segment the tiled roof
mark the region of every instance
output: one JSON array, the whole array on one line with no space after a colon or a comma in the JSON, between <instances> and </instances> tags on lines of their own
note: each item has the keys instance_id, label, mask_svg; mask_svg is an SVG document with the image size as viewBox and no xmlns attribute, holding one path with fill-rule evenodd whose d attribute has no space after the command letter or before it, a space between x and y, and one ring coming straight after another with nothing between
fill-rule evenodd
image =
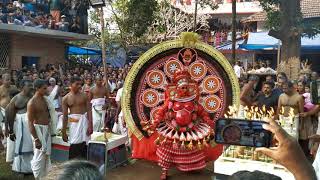
<instances>
[{"instance_id":1,"label":"tiled roof","mask_svg":"<svg viewBox=\"0 0 320 180\"><path fill-rule=\"evenodd\" d=\"M304 18L307 18L320 17L320 0L301 0L301 10Z\"/></svg>"},{"instance_id":2,"label":"tiled roof","mask_svg":"<svg viewBox=\"0 0 320 180\"><path fill-rule=\"evenodd\" d=\"M309 18L320 17L320 0L301 0L301 11L302 13L304 18ZM248 22L265 21L266 19L266 12L259 12L241 20L241 22L245 22L244 23Z\"/></svg>"}]
</instances>

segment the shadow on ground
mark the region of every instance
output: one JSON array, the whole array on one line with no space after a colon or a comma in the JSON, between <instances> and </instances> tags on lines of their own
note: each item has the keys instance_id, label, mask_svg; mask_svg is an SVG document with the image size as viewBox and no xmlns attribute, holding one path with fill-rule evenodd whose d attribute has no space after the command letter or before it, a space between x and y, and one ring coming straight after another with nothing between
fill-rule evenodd
<instances>
[{"instance_id":1,"label":"shadow on ground","mask_svg":"<svg viewBox=\"0 0 320 180\"><path fill-rule=\"evenodd\" d=\"M118 180L155 180L160 179L161 169L156 163L154 163L142 160L137 160L137 161L126 166L120 167L110 170L107 174L107 179ZM214 179L213 175L212 166L211 167L209 163L207 167L207 168L203 170L195 172L191 172L185 173L186 172L181 172L175 169L170 170L169 172L169 176L168 180L212 180Z\"/></svg>"}]
</instances>

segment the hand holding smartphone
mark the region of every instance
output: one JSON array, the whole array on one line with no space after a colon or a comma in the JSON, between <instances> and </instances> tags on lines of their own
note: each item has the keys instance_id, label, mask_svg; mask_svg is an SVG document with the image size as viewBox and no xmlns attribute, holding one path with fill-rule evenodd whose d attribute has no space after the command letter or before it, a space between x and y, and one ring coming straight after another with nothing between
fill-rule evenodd
<instances>
[{"instance_id":1,"label":"hand holding smartphone","mask_svg":"<svg viewBox=\"0 0 320 180\"><path fill-rule=\"evenodd\" d=\"M268 122L260 121L246 120L222 118L217 121L215 127L215 139L216 143L221 144L236 145L240 146L261 147L270 147L272 140L272 132L263 129L262 125Z\"/></svg>"}]
</instances>

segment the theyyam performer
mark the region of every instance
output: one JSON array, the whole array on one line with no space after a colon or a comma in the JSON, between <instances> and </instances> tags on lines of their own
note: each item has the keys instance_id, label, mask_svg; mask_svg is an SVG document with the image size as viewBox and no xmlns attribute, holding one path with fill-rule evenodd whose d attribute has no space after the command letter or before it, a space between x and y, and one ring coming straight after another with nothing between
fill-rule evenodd
<instances>
[{"instance_id":1,"label":"theyyam performer","mask_svg":"<svg viewBox=\"0 0 320 180\"><path fill-rule=\"evenodd\" d=\"M167 172L173 165L178 169L182 171L190 171L203 169L206 165L204 152L202 150L203 146L207 146L213 132L214 121L212 120L199 102L199 90L194 80L193 82L188 71L180 70L175 72L172 84L166 92L164 105L156 112L152 125L152 130L158 128L158 133L164 135L159 137L157 140L158 147L156 152L159 158L158 162L163 171L160 179L166 179Z\"/></svg>"},{"instance_id":2,"label":"theyyam performer","mask_svg":"<svg viewBox=\"0 0 320 180\"><path fill-rule=\"evenodd\" d=\"M109 95L109 91L108 90L103 84L103 80L101 76L99 75L98 74L95 78L95 86L92 88L91 89L89 95L89 99L91 100L92 110L93 132L98 132L104 129L105 127L105 120L107 104Z\"/></svg>"},{"instance_id":3,"label":"theyyam performer","mask_svg":"<svg viewBox=\"0 0 320 180\"><path fill-rule=\"evenodd\" d=\"M50 107L46 98L48 94L47 85L47 81L39 79L34 81L34 87L36 91L34 95L28 104L27 109L27 113L29 125L30 132L32 136L34 147L34 153L33 157L31 161L31 168L33 172L35 179L39 179L45 177L49 171L51 166L50 154L51 155L51 133L55 127L53 127L50 112Z\"/></svg>"},{"instance_id":4,"label":"theyyam performer","mask_svg":"<svg viewBox=\"0 0 320 180\"><path fill-rule=\"evenodd\" d=\"M219 52L206 44L199 41L199 36L194 33L182 33L181 39L162 43L152 48L139 58L133 66L127 76L124 86L121 104L126 124L132 134L131 136L132 144L132 158L145 159L158 162L162 169L160 179L167 179L168 171L173 166L182 171L189 171L204 169L207 161L215 161L221 154L223 149L223 145L218 145L213 142L214 128L215 120L223 116L229 105L239 105L239 98L240 90L237 78L232 67L223 55Z\"/></svg>"},{"instance_id":5,"label":"theyyam performer","mask_svg":"<svg viewBox=\"0 0 320 180\"><path fill-rule=\"evenodd\" d=\"M80 158L86 159L87 147L87 143L90 139L90 135L92 134L92 120L91 107L88 98L85 93L81 92L81 88L82 82L79 77L72 77L71 80L70 92L65 96L63 98L62 102L63 118L63 122L62 135L63 141L70 143L69 155L69 159ZM69 133L67 133L67 127L69 127ZM67 111L70 110L70 112Z\"/></svg>"},{"instance_id":6,"label":"theyyam performer","mask_svg":"<svg viewBox=\"0 0 320 180\"><path fill-rule=\"evenodd\" d=\"M33 85L31 81L23 80L20 86L22 90L20 93L13 98L6 108L6 120L7 118L6 125L6 131L8 131L10 140L14 142L14 156L12 168L13 171L21 173L32 173L30 161L32 160L33 156L33 143L30 132L29 128L29 124L27 116L27 105L29 101L33 95Z\"/></svg>"}]
</instances>

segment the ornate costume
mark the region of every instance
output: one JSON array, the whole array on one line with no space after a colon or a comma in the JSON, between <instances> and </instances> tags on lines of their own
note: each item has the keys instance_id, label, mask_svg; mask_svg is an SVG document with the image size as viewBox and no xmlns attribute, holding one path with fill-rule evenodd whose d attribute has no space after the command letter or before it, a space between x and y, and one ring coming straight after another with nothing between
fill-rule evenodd
<instances>
[{"instance_id":1,"label":"ornate costume","mask_svg":"<svg viewBox=\"0 0 320 180\"><path fill-rule=\"evenodd\" d=\"M179 170L184 171L198 170L204 168L206 165L205 160L205 156L202 150L203 146L207 146L213 131L212 129L214 124L213 120L210 119L209 115L198 101L199 101L199 91L196 82L192 82L190 74L186 71L177 71L174 76L173 83L169 85L166 92L165 103L155 114L155 115L151 130L156 128L160 136L157 140L158 148L156 153L159 159L159 164L165 172L174 164Z\"/></svg>"},{"instance_id":2,"label":"ornate costume","mask_svg":"<svg viewBox=\"0 0 320 180\"><path fill-rule=\"evenodd\" d=\"M240 89L232 67L224 57L217 51L211 47L198 41L198 34L190 33L185 35L179 40L166 42L158 45L151 49L146 53L134 64L125 81L122 103L122 108L127 126L132 134L131 138L133 148L132 157L145 159L155 161L163 168L162 179L166 178L168 169L173 165L182 171L189 171L201 169L205 167L207 161L215 160L221 155L223 147L212 143L214 121L223 115L228 106L234 104L239 105L238 97Z\"/></svg>"}]
</instances>

